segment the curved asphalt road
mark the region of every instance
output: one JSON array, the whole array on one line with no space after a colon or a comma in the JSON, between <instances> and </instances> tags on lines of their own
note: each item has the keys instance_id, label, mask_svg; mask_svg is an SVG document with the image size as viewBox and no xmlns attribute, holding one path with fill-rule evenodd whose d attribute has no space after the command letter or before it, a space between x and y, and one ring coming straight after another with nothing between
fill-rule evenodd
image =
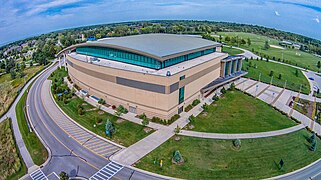
<instances>
[{"instance_id":1,"label":"curved asphalt road","mask_svg":"<svg viewBox=\"0 0 321 180\"><path fill-rule=\"evenodd\" d=\"M90 177L107 164L110 162L107 159L97 155L87 149L65 133L55 122L49 114L43 104L43 100L41 96L42 87L47 77L57 68L57 64L39 77L35 82L28 93L27 102L28 107L27 111L35 131L36 131L43 141L45 145L50 149L51 153L50 152L49 162L44 165L41 169L49 179L58 179L54 174L58 174L62 171L67 172L72 177L82 177L86 179ZM132 170L128 168L124 168L112 178L119 179L160 179L155 177ZM27 178L31 179L30 176Z\"/></svg>"}]
</instances>

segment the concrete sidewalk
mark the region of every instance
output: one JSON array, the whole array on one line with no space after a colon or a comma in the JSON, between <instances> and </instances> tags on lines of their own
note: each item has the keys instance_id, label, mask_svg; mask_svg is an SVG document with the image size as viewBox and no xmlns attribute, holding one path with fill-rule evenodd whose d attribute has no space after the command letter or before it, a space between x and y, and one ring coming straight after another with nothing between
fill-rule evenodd
<instances>
[{"instance_id":1,"label":"concrete sidewalk","mask_svg":"<svg viewBox=\"0 0 321 180\"><path fill-rule=\"evenodd\" d=\"M247 139L262 138L276 136L287 134L288 134L302 129L306 127L302 124L301 124L288 128L280 130L266 132L250 133L231 134L219 133L212 133L200 132L184 130L183 129L179 135L194 137L202 138L217 139L224 139L228 140L233 139Z\"/></svg>"}]
</instances>

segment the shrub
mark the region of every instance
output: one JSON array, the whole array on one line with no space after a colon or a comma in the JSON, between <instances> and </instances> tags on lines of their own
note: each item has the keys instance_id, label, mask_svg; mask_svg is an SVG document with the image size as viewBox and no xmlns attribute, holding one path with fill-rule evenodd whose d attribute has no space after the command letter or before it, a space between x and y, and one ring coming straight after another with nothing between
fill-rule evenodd
<instances>
[{"instance_id":1,"label":"shrub","mask_svg":"<svg viewBox=\"0 0 321 180\"><path fill-rule=\"evenodd\" d=\"M103 122L102 118L97 118L96 120L96 124L101 124Z\"/></svg>"},{"instance_id":2,"label":"shrub","mask_svg":"<svg viewBox=\"0 0 321 180\"><path fill-rule=\"evenodd\" d=\"M146 114L144 113L140 115L139 116L140 119L144 119L147 118Z\"/></svg>"},{"instance_id":3,"label":"shrub","mask_svg":"<svg viewBox=\"0 0 321 180\"><path fill-rule=\"evenodd\" d=\"M112 105L112 109L115 110L116 108L116 106L114 105Z\"/></svg>"},{"instance_id":4,"label":"shrub","mask_svg":"<svg viewBox=\"0 0 321 180\"><path fill-rule=\"evenodd\" d=\"M200 102L200 100L198 99L196 99L192 102L192 106L197 106Z\"/></svg>"},{"instance_id":5,"label":"shrub","mask_svg":"<svg viewBox=\"0 0 321 180\"><path fill-rule=\"evenodd\" d=\"M174 132L175 134L179 134L181 130L181 129L177 124L177 126L174 130Z\"/></svg>"},{"instance_id":6,"label":"shrub","mask_svg":"<svg viewBox=\"0 0 321 180\"><path fill-rule=\"evenodd\" d=\"M176 114L170 118L170 121L174 122L175 121L180 118L180 115L178 114Z\"/></svg>"},{"instance_id":7,"label":"shrub","mask_svg":"<svg viewBox=\"0 0 321 180\"><path fill-rule=\"evenodd\" d=\"M212 98L213 101L218 101L219 99L219 97L215 94Z\"/></svg>"},{"instance_id":8,"label":"shrub","mask_svg":"<svg viewBox=\"0 0 321 180\"><path fill-rule=\"evenodd\" d=\"M116 111L117 111L124 114L128 113L128 111L124 106L120 105L119 105Z\"/></svg>"},{"instance_id":9,"label":"shrub","mask_svg":"<svg viewBox=\"0 0 321 180\"><path fill-rule=\"evenodd\" d=\"M230 89L230 90L234 91L235 90L235 86L234 81L232 84L231 82Z\"/></svg>"},{"instance_id":10,"label":"shrub","mask_svg":"<svg viewBox=\"0 0 321 180\"><path fill-rule=\"evenodd\" d=\"M77 84L76 84L74 84L75 90L76 88L79 92L80 88Z\"/></svg>"},{"instance_id":11,"label":"shrub","mask_svg":"<svg viewBox=\"0 0 321 180\"><path fill-rule=\"evenodd\" d=\"M239 148L241 147L241 140L239 139L235 139L233 142L234 147Z\"/></svg>"},{"instance_id":12,"label":"shrub","mask_svg":"<svg viewBox=\"0 0 321 180\"><path fill-rule=\"evenodd\" d=\"M206 102L202 107L205 112L208 112L209 108L209 106Z\"/></svg>"},{"instance_id":13,"label":"shrub","mask_svg":"<svg viewBox=\"0 0 321 180\"><path fill-rule=\"evenodd\" d=\"M186 106L184 111L186 112L190 111L193 107L192 103L191 105L190 103L187 107Z\"/></svg>"},{"instance_id":14,"label":"shrub","mask_svg":"<svg viewBox=\"0 0 321 180\"><path fill-rule=\"evenodd\" d=\"M224 94L226 93L226 90L224 86L220 91L223 95Z\"/></svg>"},{"instance_id":15,"label":"shrub","mask_svg":"<svg viewBox=\"0 0 321 180\"><path fill-rule=\"evenodd\" d=\"M84 113L82 108L80 108L79 107L78 112L79 115L83 115L83 113Z\"/></svg>"},{"instance_id":16,"label":"shrub","mask_svg":"<svg viewBox=\"0 0 321 180\"><path fill-rule=\"evenodd\" d=\"M146 116L144 119L143 117L142 124L143 126L147 126L149 124L149 120Z\"/></svg>"},{"instance_id":17,"label":"shrub","mask_svg":"<svg viewBox=\"0 0 321 180\"><path fill-rule=\"evenodd\" d=\"M102 105L106 104L106 101L103 99L99 99L98 103Z\"/></svg>"},{"instance_id":18,"label":"shrub","mask_svg":"<svg viewBox=\"0 0 321 180\"><path fill-rule=\"evenodd\" d=\"M191 115L189 118L189 122L190 124L194 124L195 123L195 119L196 119L194 115Z\"/></svg>"}]
</instances>

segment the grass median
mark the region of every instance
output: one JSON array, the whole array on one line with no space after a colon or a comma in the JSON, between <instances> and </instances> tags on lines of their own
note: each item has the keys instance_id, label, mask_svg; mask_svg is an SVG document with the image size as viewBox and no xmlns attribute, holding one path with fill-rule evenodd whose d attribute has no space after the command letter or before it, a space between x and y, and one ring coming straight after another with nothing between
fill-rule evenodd
<instances>
[{"instance_id":1,"label":"grass median","mask_svg":"<svg viewBox=\"0 0 321 180\"><path fill-rule=\"evenodd\" d=\"M16 115L20 132L22 136L22 138L30 154L33 161L36 165L40 165L44 163L47 159L48 157L48 153L46 149L37 136L34 132L30 132L28 126L26 117L24 113L24 109L26 104L27 95L26 91L17 104L16 109Z\"/></svg>"},{"instance_id":2,"label":"grass median","mask_svg":"<svg viewBox=\"0 0 321 180\"><path fill-rule=\"evenodd\" d=\"M241 149L235 149L231 140L218 140L187 137L182 137L178 142L172 138L163 144L143 158L136 164L136 167L149 171L164 175L180 178L189 179L261 179L279 175L291 172L301 168L317 160L321 157L321 141L317 137L317 150L314 152L309 150L310 144L307 139L311 134L305 129L290 134L274 137L255 139L241 140ZM177 165L172 163L173 152L179 150L185 161L182 165ZM279 164L281 158L284 162L284 166L280 171ZM159 165L160 160L163 160L163 166L161 169Z\"/></svg>"}]
</instances>

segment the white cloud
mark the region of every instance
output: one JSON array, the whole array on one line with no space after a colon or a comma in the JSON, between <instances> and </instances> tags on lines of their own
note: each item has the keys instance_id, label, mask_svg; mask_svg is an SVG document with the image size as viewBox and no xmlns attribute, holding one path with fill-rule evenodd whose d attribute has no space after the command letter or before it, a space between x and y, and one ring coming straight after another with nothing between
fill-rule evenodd
<instances>
[{"instance_id":1,"label":"white cloud","mask_svg":"<svg viewBox=\"0 0 321 180\"><path fill-rule=\"evenodd\" d=\"M26 15L28 15L28 16L43 12L47 11L50 7L51 8L57 7L70 4L82 1L80 0L56 0L48 3L46 3L35 5L28 11L27 10Z\"/></svg>"}]
</instances>

